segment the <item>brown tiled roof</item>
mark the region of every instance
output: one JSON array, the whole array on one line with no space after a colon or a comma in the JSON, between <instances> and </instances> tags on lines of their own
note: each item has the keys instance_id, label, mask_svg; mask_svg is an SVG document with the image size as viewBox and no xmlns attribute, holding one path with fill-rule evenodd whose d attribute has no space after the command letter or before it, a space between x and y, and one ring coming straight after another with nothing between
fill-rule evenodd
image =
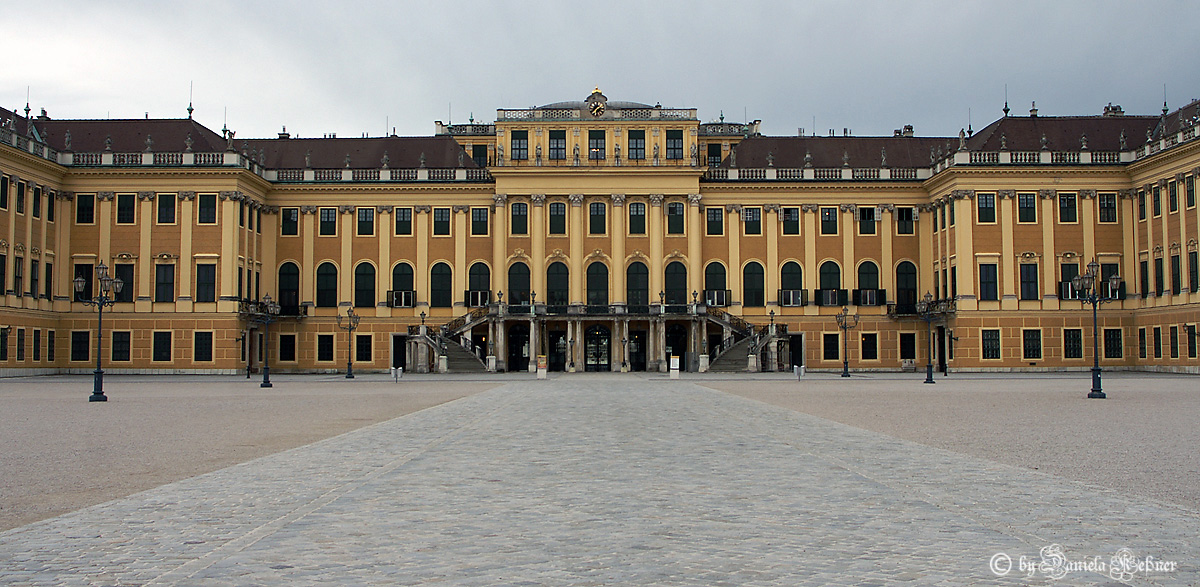
<instances>
[{"instance_id":1,"label":"brown tiled roof","mask_svg":"<svg viewBox=\"0 0 1200 587\"><path fill-rule=\"evenodd\" d=\"M1154 139L1162 138L1165 135L1173 134L1189 127L1195 126L1200 123L1200 100L1195 100L1189 104L1173 112L1168 113L1166 116L1160 119L1160 123L1155 133Z\"/></svg>"},{"instance_id":2,"label":"brown tiled roof","mask_svg":"<svg viewBox=\"0 0 1200 587\"><path fill-rule=\"evenodd\" d=\"M424 154L424 166L430 168L477 168L474 160L451 136L403 137L390 136L377 138L318 138L304 139L288 138L235 140L234 147L240 152L244 150L258 153L261 149L265 160L261 162L266 168L281 169L300 169L304 168L325 169L347 168L346 159L349 154L349 169L381 169L384 153L388 158L389 168L419 168ZM309 161L306 167L306 153Z\"/></svg>"},{"instance_id":3,"label":"brown tiled roof","mask_svg":"<svg viewBox=\"0 0 1200 587\"><path fill-rule=\"evenodd\" d=\"M1046 149L1053 151L1077 151L1081 149L1083 137L1086 133L1088 150L1097 151L1120 151L1120 134L1125 133L1126 145L1125 150L1135 149L1146 142L1146 129L1154 130L1159 123L1159 117L1151 116L1125 116L1047 117L1002 117L967 139L967 149L971 151L1001 151L1002 140L1008 151L1042 151L1042 136L1046 137ZM957 150L957 137L954 146Z\"/></svg>"},{"instance_id":4,"label":"brown tiled roof","mask_svg":"<svg viewBox=\"0 0 1200 587\"><path fill-rule=\"evenodd\" d=\"M65 119L35 121L43 136L44 141L54 149L66 151L65 138L67 131L71 136L71 152L98 152L106 150L106 139L112 138L111 150L115 152L143 152L147 149L146 140L148 136L153 140L152 150L156 152L183 152L186 148L186 139L190 135L192 139L192 152L218 152L226 150L226 141L217 133L205 127L192 119L122 119L108 120Z\"/></svg>"},{"instance_id":5,"label":"brown tiled roof","mask_svg":"<svg viewBox=\"0 0 1200 587\"><path fill-rule=\"evenodd\" d=\"M861 168L877 168L881 166L885 148L887 166L902 168L926 167L930 166L930 149L946 151L948 143L957 146L957 138L937 137L776 137L754 136L742 140L736 147L736 163L739 168L768 168L768 153L773 157L772 165L777 168L800 168L805 166L807 154L811 154L811 166L819 168L842 167L845 156L850 167ZM722 162L721 167L729 167L731 162L728 157Z\"/></svg>"}]
</instances>

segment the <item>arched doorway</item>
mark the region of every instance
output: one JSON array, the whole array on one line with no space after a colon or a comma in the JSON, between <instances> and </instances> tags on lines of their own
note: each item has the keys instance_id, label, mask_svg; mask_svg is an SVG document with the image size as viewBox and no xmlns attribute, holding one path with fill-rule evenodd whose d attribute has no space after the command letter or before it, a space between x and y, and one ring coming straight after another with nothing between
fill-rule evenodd
<instances>
[{"instance_id":1,"label":"arched doorway","mask_svg":"<svg viewBox=\"0 0 1200 587\"><path fill-rule=\"evenodd\" d=\"M611 371L610 356L610 332L607 327L600 325L594 325L585 330L585 371Z\"/></svg>"}]
</instances>

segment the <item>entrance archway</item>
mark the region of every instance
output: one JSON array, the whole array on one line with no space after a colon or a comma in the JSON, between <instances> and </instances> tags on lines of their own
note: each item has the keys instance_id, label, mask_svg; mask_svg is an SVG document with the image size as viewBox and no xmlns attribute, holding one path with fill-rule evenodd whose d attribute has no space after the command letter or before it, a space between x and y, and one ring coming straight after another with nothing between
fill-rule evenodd
<instances>
[{"instance_id":1,"label":"entrance archway","mask_svg":"<svg viewBox=\"0 0 1200 587\"><path fill-rule=\"evenodd\" d=\"M610 359L611 337L609 329L601 325L594 325L585 330L585 371L611 371Z\"/></svg>"}]
</instances>

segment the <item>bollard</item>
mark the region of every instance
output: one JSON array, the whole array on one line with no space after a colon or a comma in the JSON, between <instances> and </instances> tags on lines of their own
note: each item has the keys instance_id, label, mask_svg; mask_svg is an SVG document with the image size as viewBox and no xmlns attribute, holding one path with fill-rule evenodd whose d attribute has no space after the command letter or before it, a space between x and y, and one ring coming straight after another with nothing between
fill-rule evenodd
<instances>
[{"instance_id":1,"label":"bollard","mask_svg":"<svg viewBox=\"0 0 1200 587\"><path fill-rule=\"evenodd\" d=\"M398 383L400 378L402 378L403 372L403 367L393 367L391 370L394 381Z\"/></svg>"},{"instance_id":2,"label":"bollard","mask_svg":"<svg viewBox=\"0 0 1200 587\"><path fill-rule=\"evenodd\" d=\"M804 376L805 372L805 366L801 365L794 365L794 372L798 380L802 380Z\"/></svg>"}]
</instances>

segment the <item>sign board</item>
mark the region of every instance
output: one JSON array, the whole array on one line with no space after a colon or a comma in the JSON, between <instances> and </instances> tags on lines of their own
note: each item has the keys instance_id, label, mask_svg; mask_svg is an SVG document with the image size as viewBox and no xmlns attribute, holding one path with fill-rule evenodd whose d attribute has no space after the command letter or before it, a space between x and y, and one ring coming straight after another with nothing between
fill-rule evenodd
<instances>
[{"instance_id":1,"label":"sign board","mask_svg":"<svg viewBox=\"0 0 1200 587\"><path fill-rule=\"evenodd\" d=\"M676 371L680 369L680 356L670 356L670 369Z\"/></svg>"},{"instance_id":2,"label":"sign board","mask_svg":"<svg viewBox=\"0 0 1200 587\"><path fill-rule=\"evenodd\" d=\"M538 370L546 370L548 367L548 362L547 355L539 354L537 357L537 361L536 365Z\"/></svg>"}]
</instances>

